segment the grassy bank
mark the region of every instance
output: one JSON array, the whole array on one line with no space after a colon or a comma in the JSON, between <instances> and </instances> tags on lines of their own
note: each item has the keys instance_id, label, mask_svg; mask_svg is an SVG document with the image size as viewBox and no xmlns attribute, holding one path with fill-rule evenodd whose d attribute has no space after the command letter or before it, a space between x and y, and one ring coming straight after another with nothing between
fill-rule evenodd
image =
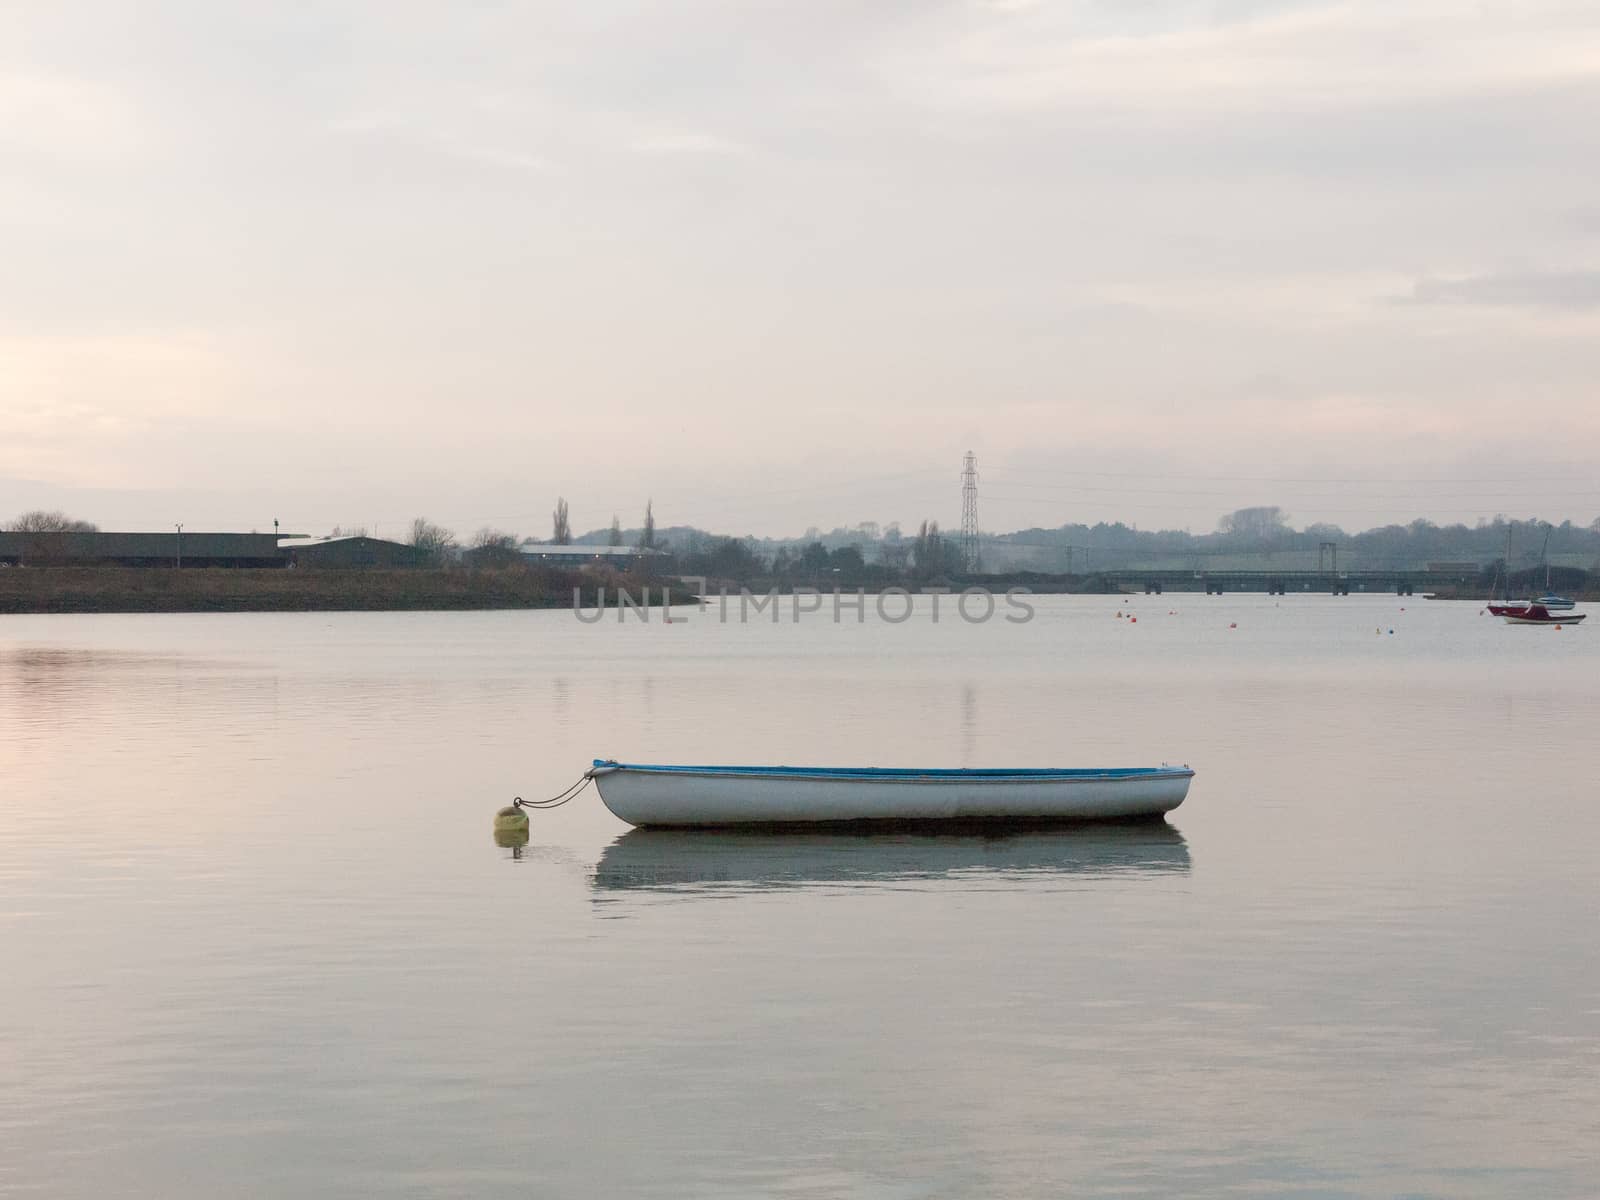
<instances>
[{"instance_id":1,"label":"grassy bank","mask_svg":"<svg viewBox=\"0 0 1600 1200\"><path fill-rule=\"evenodd\" d=\"M519 567L500 569L164 569L105 567L45 567L0 569L0 613L67 613L457 610L556 608L571 606L574 586L580 587L585 605L594 606L597 580L583 573Z\"/></svg>"}]
</instances>

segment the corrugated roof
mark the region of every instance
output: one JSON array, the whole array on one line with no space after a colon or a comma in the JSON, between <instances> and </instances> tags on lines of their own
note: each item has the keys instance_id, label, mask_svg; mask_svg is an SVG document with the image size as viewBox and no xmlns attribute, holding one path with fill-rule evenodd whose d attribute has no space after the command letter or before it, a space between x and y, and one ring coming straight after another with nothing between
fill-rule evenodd
<instances>
[{"instance_id":1,"label":"corrugated roof","mask_svg":"<svg viewBox=\"0 0 1600 1200\"><path fill-rule=\"evenodd\" d=\"M72 557L159 558L176 555L181 539L181 551L186 558L276 558L278 541L273 534L207 532L184 530L181 535L175 530L158 532L76 532L29 534L12 532L0 533L0 552L49 553Z\"/></svg>"},{"instance_id":2,"label":"corrugated roof","mask_svg":"<svg viewBox=\"0 0 1600 1200\"><path fill-rule=\"evenodd\" d=\"M633 556L644 554L660 555L662 551L655 549L642 549L637 547L604 545L523 543L518 549L522 554L555 557L588 557Z\"/></svg>"}]
</instances>

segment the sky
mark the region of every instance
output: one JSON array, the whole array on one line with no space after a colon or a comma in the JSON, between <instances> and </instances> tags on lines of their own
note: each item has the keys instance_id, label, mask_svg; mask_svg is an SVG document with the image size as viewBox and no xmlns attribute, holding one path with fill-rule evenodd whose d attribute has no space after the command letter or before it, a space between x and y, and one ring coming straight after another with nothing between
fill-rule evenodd
<instances>
[{"instance_id":1,"label":"sky","mask_svg":"<svg viewBox=\"0 0 1600 1200\"><path fill-rule=\"evenodd\" d=\"M324 530L341 523L397 536L412 517L545 536L558 494L580 532L643 514L733 534L787 535L866 520L959 523L961 455L979 455L981 524L990 531L1103 520L1206 531L1234 507L1280 503L1295 522L1471 521L1499 513L1591 522L1600 512L1600 13L1595 1L994 0L612 3L34 3L0 6L0 521L25 508L62 508L105 527Z\"/></svg>"}]
</instances>

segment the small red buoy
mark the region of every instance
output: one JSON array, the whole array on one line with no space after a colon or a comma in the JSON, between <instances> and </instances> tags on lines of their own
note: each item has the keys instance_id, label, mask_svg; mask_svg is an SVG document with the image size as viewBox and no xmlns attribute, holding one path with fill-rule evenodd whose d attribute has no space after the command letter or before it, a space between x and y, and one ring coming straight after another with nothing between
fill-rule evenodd
<instances>
[{"instance_id":1,"label":"small red buoy","mask_svg":"<svg viewBox=\"0 0 1600 1200\"><path fill-rule=\"evenodd\" d=\"M1137 617L1129 617L1130 623L1137 623Z\"/></svg>"},{"instance_id":2,"label":"small red buoy","mask_svg":"<svg viewBox=\"0 0 1600 1200\"><path fill-rule=\"evenodd\" d=\"M1232 629L1237 629L1237 624L1235 621L1234 623L1230 623L1229 628Z\"/></svg>"}]
</instances>

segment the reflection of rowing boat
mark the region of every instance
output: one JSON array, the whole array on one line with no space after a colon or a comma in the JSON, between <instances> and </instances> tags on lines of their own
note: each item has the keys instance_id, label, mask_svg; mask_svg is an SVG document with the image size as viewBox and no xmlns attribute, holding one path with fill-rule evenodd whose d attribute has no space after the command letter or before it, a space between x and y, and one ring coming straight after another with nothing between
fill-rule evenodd
<instances>
[{"instance_id":1,"label":"reflection of rowing boat","mask_svg":"<svg viewBox=\"0 0 1600 1200\"><path fill-rule=\"evenodd\" d=\"M1039 768L941 769L640 765L597 759L591 772L607 808L624 821L641 826L710 826L871 821L937 821L1100 820L1162 815L1182 804L1194 772L1187 767L1092 769Z\"/></svg>"},{"instance_id":2,"label":"reflection of rowing boat","mask_svg":"<svg viewBox=\"0 0 1600 1200\"><path fill-rule=\"evenodd\" d=\"M595 888L661 890L722 884L748 889L938 878L1025 875L1133 876L1184 873L1191 867L1184 836L1162 820L1123 824L1089 824L1002 834L798 832L778 839L752 830L632 830L605 848L593 874Z\"/></svg>"}]
</instances>

